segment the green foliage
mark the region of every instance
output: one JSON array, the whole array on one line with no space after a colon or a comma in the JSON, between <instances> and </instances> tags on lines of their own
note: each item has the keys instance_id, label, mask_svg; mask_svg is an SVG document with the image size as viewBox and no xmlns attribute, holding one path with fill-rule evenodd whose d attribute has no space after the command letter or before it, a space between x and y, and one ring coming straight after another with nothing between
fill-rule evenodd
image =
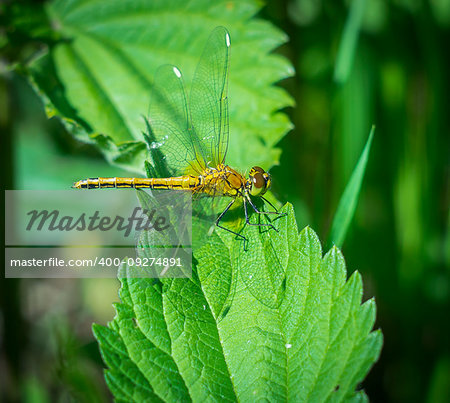
<instances>
[{"instance_id":1,"label":"green foliage","mask_svg":"<svg viewBox=\"0 0 450 403\"><path fill-rule=\"evenodd\" d=\"M123 278L120 293L121 303L116 305L116 316L107 328L94 324L94 332L99 342L103 357L108 367L106 378L117 400L140 400L143 395L169 401L205 400L242 401L265 399L272 401L309 401L365 399L364 393L355 389L378 357L382 342L381 331L371 332L375 317L375 302L370 300L361 305L362 287L360 274L355 271L347 281L344 258L335 246L324 257L317 235L309 227L298 233L291 206L284 209L289 214L274 221L278 231L259 232L259 228L246 228L249 239L249 252L244 252L241 244L223 231L217 230L208 242L195 254L196 262L192 278L155 280Z\"/></svg>"},{"instance_id":2,"label":"green foliage","mask_svg":"<svg viewBox=\"0 0 450 403\"><path fill-rule=\"evenodd\" d=\"M354 169L354 170L343 193L334 217L328 240L328 245L334 245L341 247L344 241L348 229L356 209L360 191L368 159L375 128L373 125L369 137L358 162Z\"/></svg>"},{"instance_id":3,"label":"green foliage","mask_svg":"<svg viewBox=\"0 0 450 403\"><path fill-rule=\"evenodd\" d=\"M96 144L110 162L144 175L146 149L142 135L145 125L143 117L147 113L150 100L152 76L160 64L175 64L180 68L189 84L202 49L211 30L218 25L227 26L233 42L229 86L230 100L230 116L233 123L228 162L243 170L255 163L268 168L278 163L280 152L274 146L291 127L287 117L277 110L292 104L290 97L283 91L271 84L292 74L293 70L287 60L279 56L267 54L287 39L282 33L266 22L250 18L258 11L259 5L252 1L241 3L198 1L187 3L183 1L169 2L163 0L148 2L118 1L54 1L47 6L48 14L61 40L45 54L35 60L29 67L31 78L46 104L49 116L59 116L69 131L78 139ZM253 145L253 153L248 153L240 144L243 140Z\"/></svg>"},{"instance_id":4,"label":"green foliage","mask_svg":"<svg viewBox=\"0 0 450 403\"><path fill-rule=\"evenodd\" d=\"M383 328L385 352L362 386L373 401L448 401L448 335L450 244L450 218L448 204L448 106L450 59L449 54L450 4L449 0L349 1L284 0L267 2L255 20L251 16L260 8L250 1L210 2L194 15L196 0L190 0L175 17L168 9L182 2L170 1L161 6L162 14L147 13L151 22L142 29L142 38L147 38L154 23L159 30L166 22L177 21L152 37L165 47L158 47L141 72L150 81L158 64L168 62L178 65L187 79L191 78L208 34L216 24L230 28L232 41L231 58L230 106L236 109L230 123L232 143L229 162L235 165L242 153L253 164L257 158L274 158L273 144L281 136L280 125L270 124L265 106L281 95L266 85L252 108L242 104L250 94L237 88L254 86L264 70L266 83L285 76L286 62L263 56L287 39L277 31L274 40L270 23L289 33L289 42L276 52L287 55L299 74L281 83L296 100L296 107L288 110L296 128L277 145L282 150L281 165L271 170L274 191L280 200L293 202L299 226L311 225L324 240L335 213L336 206L367 141L367 129L375 122L377 129L354 217L344 243L346 262L364 275L367 295L377 295L377 326ZM84 121L79 104L89 100L87 94L69 101L66 87L75 85L61 80L63 73L51 67L60 46L72 47L90 31L122 24L120 16L142 22L143 1L123 2L124 13L105 15L117 2L69 1L54 6L42 1L23 0L3 2L0 6L0 103L5 187L19 189L68 189L75 179L93 176L127 176L126 172L103 162L92 145L83 144L68 137L56 118L48 121L42 112L42 102L17 72L17 63L25 63L38 51L49 63L35 60L31 68L40 70L34 76L46 90L40 93L59 107L48 103L48 114L60 113L77 137L86 137L86 141L101 141L111 161L126 153L104 137L117 135L96 127L97 121ZM2 307L5 374L0 381L0 402L42 398L35 385L49 392L52 400L67 401L72 386L56 377L51 337L54 332L46 319L51 314L57 322L67 318L80 345L90 345L88 357L76 350L74 356L96 367L97 377L80 365L79 369L102 389L101 359L85 325L94 321L104 324L111 314L93 315L97 308L110 313L110 304L116 300L115 292L106 293L91 280L86 280L96 292L80 293L76 281L61 282L0 280ZM128 35L136 38L135 31L123 29L123 38L110 38L123 49L145 56L148 48L126 42ZM226 315L228 295L233 291L232 284L219 288L218 302L210 309ZM365 2L364 17L353 26L351 42L344 41L351 12ZM266 138L240 137L244 130L257 124L275 136L265 145ZM71 35L59 15L80 14L84 6L86 20L78 20ZM201 281L213 290L214 282L231 281L222 275L228 264ZM140 396L135 385L129 382L137 400L150 390L135 371L131 377L142 385ZM344 65L347 79L340 84L333 80L338 61ZM149 99L138 105L138 115L147 113ZM134 156L142 151L130 149L127 167L133 166ZM119 385L113 371L106 376L110 385ZM117 355L117 365L128 366L124 355ZM248 121L236 119L241 110L250 117ZM353 44L352 52L342 53L345 43ZM65 4L68 11L48 12ZM210 249L220 260L223 250ZM248 281L244 286L258 296ZM280 68L265 68L279 62ZM251 55L254 65L246 65ZM104 388L105 402L110 396ZM236 48L244 40L240 53ZM136 170L142 171L139 161Z\"/></svg>"},{"instance_id":5,"label":"green foliage","mask_svg":"<svg viewBox=\"0 0 450 403\"><path fill-rule=\"evenodd\" d=\"M341 39L334 69L334 81L339 84L345 83L351 72L352 67L357 46L358 37L366 6L367 0L353 0L350 5L350 9Z\"/></svg>"},{"instance_id":6,"label":"green foliage","mask_svg":"<svg viewBox=\"0 0 450 403\"><path fill-rule=\"evenodd\" d=\"M274 220L277 231L246 226L243 232L251 245L246 253L230 232L218 231L196 251L193 279L174 279L157 282L146 279L122 279L121 304L116 305L117 315L107 328L95 325L94 330L107 365L106 382L118 401L151 399L169 401L215 399L228 400L261 398L306 400L364 398L364 394L355 390L377 358L381 347L381 332L370 332L376 315L373 300L361 305L362 287L359 274L355 272L346 284L344 259L335 247L324 258L317 237L309 228L299 234L290 208L288 216ZM96 144L109 162L143 174L147 150L142 133L146 130L144 118L150 101L152 75L159 65L169 63L179 66L189 82L209 32L217 25L227 26L233 40L229 86L231 132L227 163L242 170L252 165L270 167L278 162L279 152L274 146L291 126L288 119L278 110L292 103L286 93L271 84L293 73L286 59L268 54L286 39L268 23L249 18L259 10L255 3L198 2L186 5L182 2L72 2L56 1L47 6L47 13L60 40L30 64L28 71L35 87L45 103L48 116L59 116L68 131L81 141ZM359 181L353 188L352 195L356 201L362 176L360 172ZM339 226L341 240L348 226L349 220ZM354 207L347 211L347 219L354 213ZM242 144L251 145L251 154Z\"/></svg>"}]
</instances>

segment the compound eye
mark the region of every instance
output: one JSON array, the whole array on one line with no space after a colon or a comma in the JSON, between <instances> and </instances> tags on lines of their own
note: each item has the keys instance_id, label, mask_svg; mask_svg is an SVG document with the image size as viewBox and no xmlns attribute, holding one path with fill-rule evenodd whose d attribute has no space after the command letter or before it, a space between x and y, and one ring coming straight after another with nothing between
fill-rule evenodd
<instances>
[{"instance_id":1,"label":"compound eye","mask_svg":"<svg viewBox=\"0 0 450 403\"><path fill-rule=\"evenodd\" d=\"M254 174L254 175L252 178L252 186L258 189L262 189L264 187L265 187L266 182L264 177L262 173L258 172Z\"/></svg>"},{"instance_id":2,"label":"compound eye","mask_svg":"<svg viewBox=\"0 0 450 403\"><path fill-rule=\"evenodd\" d=\"M270 176L261 168L257 167L253 167L249 174L251 183L250 194L253 196L259 196L264 194L267 190L270 183Z\"/></svg>"}]
</instances>

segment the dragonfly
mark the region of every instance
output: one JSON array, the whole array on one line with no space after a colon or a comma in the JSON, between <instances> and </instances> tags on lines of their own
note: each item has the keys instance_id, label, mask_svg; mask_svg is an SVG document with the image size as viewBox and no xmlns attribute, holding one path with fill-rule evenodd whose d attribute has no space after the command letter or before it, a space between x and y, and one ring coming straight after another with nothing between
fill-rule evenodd
<instances>
[{"instance_id":1,"label":"dragonfly","mask_svg":"<svg viewBox=\"0 0 450 403\"><path fill-rule=\"evenodd\" d=\"M73 187L79 189L124 188L142 189L147 188L191 192L193 196L220 197L229 198L229 202L215 220L215 226L233 234L244 242L245 251L249 240L242 234L223 225L223 219L226 214L238 200L243 203L246 225L275 228L271 222L261 223L250 222L249 206L259 215L271 214L282 215L264 196L271 186L271 175L259 166L252 166L247 176L226 164L226 158L229 140L228 83L229 65L230 35L225 27L217 27L211 33L196 69L188 100L180 70L172 65L163 65L156 71L148 116L147 128L149 132L147 139L150 151L160 151L159 157L153 158L154 165L158 167L163 159L169 176L141 178L131 177L99 177L80 180L74 183ZM252 198L259 197L271 206L275 211L260 211Z\"/></svg>"}]
</instances>

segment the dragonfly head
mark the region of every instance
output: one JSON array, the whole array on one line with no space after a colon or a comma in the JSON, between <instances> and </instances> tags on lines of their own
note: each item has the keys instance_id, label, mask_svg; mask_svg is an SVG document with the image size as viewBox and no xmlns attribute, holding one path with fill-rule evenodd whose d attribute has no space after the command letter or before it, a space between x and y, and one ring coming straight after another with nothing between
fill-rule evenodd
<instances>
[{"instance_id":1,"label":"dragonfly head","mask_svg":"<svg viewBox=\"0 0 450 403\"><path fill-rule=\"evenodd\" d=\"M270 187L271 183L271 179L269 173L265 172L260 166L255 166L250 169L249 175L249 191L252 196L262 196Z\"/></svg>"}]
</instances>

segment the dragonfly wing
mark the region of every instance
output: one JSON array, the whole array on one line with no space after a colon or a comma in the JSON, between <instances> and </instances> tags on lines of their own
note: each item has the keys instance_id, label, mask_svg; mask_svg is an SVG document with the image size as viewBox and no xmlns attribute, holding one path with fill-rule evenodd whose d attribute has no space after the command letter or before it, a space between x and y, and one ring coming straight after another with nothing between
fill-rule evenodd
<instances>
[{"instance_id":1,"label":"dragonfly wing","mask_svg":"<svg viewBox=\"0 0 450 403\"><path fill-rule=\"evenodd\" d=\"M159 157L151 158L156 154L151 151L157 149L163 157L171 175L180 175L185 174L190 162L196 160L196 146L198 142L195 138L195 133L192 132L189 116L186 94L181 73L177 67L170 65L164 65L159 68L155 74L154 84L152 90L152 97L150 102L148 122L149 123L147 140L150 148L150 158L155 159ZM153 161L156 167L160 161Z\"/></svg>"},{"instance_id":2,"label":"dragonfly wing","mask_svg":"<svg viewBox=\"0 0 450 403\"><path fill-rule=\"evenodd\" d=\"M274 235L267 233L261 236L261 227L247 226L242 233L252 241L248 251L238 255L237 264L243 281L250 293L263 304L271 308L277 308L280 304L284 296L286 276L285 278L285 272L287 265L287 252L279 247L278 234Z\"/></svg>"},{"instance_id":3,"label":"dragonfly wing","mask_svg":"<svg viewBox=\"0 0 450 403\"><path fill-rule=\"evenodd\" d=\"M199 142L196 147L206 165L213 168L224 161L228 144L229 129L228 114L227 84L228 78L230 37L228 31L223 27L218 27L213 30L208 40L196 70L192 84L189 102L193 128L197 134L196 140Z\"/></svg>"}]
</instances>

